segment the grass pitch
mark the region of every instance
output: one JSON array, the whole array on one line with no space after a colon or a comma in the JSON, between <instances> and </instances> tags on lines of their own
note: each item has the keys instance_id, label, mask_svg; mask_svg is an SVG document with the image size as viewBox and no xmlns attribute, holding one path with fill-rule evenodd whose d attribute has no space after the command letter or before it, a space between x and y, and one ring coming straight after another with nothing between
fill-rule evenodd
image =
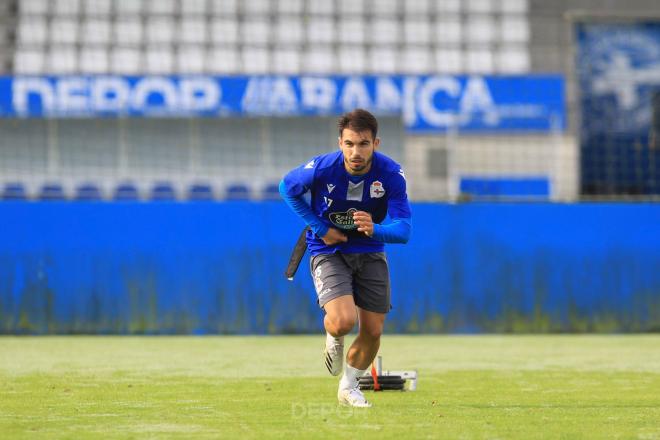
<instances>
[{"instance_id":1,"label":"grass pitch","mask_svg":"<svg viewBox=\"0 0 660 440\"><path fill-rule=\"evenodd\" d=\"M339 407L336 403L337 378L330 377L324 369L321 353L324 336L271 337L0 337L0 439L174 438L187 439L222 438L338 438L549 439L660 439L660 336L385 336L381 349L385 369L418 369L420 377L417 392L368 393L375 407L361 410Z\"/></svg>"}]
</instances>

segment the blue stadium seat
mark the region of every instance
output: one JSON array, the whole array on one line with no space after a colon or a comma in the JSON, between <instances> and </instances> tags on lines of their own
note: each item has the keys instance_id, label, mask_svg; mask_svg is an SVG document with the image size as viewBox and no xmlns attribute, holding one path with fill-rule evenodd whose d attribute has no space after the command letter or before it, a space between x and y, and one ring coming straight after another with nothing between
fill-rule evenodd
<instances>
[{"instance_id":1,"label":"blue stadium seat","mask_svg":"<svg viewBox=\"0 0 660 440\"><path fill-rule=\"evenodd\" d=\"M243 184L231 184L226 189L226 200L249 200L251 196L250 191L247 185Z\"/></svg>"},{"instance_id":2,"label":"blue stadium seat","mask_svg":"<svg viewBox=\"0 0 660 440\"><path fill-rule=\"evenodd\" d=\"M44 201L57 201L66 200L66 197L63 188L60 184L44 184L40 189L37 199Z\"/></svg>"},{"instance_id":3,"label":"blue stadium seat","mask_svg":"<svg viewBox=\"0 0 660 440\"><path fill-rule=\"evenodd\" d=\"M115 189L113 196L113 199L117 201L134 201L139 200L139 193L136 186L130 183L124 183L118 185Z\"/></svg>"},{"instance_id":4,"label":"blue stadium seat","mask_svg":"<svg viewBox=\"0 0 660 440\"><path fill-rule=\"evenodd\" d=\"M3 188L2 197L3 200L27 200L27 193L23 184L15 182L17 183L6 183Z\"/></svg>"},{"instance_id":5,"label":"blue stadium seat","mask_svg":"<svg viewBox=\"0 0 660 440\"><path fill-rule=\"evenodd\" d=\"M265 200L281 200L281 196L279 192L279 185L275 183L272 183L265 186L262 193L262 198Z\"/></svg>"},{"instance_id":6,"label":"blue stadium seat","mask_svg":"<svg viewBox=\"0 0 660 440\"><path fill-rule=\"evenodd\" d=\"M96 185L88 183L80 185L76 188L75 199L81 201L98 201L102 199L100 189Z\"/></svg>"},{"instance_id":7,"label":"blue stadium seat","mask_svg":"<svg viewBox=\"0 0 660 440\"><path fill-rule=\"evenodd\" d=\"M171 183L167 182L158 182L152 187L150 195L150 199L154 201L172 201L176 200L176 193Z\"/></svg>"},{"instance_id":8,"label":"blue stadium seat","mask_svg":"<svg viewBox=\"0 0 660 440\"><path fill-rule=\"evenodd\" d=\"M187 196L188 200L193 201L211 201L215 199L212 187L207 184L193 184L188 188L188 192Z\"/></svg>"}]
</instances>

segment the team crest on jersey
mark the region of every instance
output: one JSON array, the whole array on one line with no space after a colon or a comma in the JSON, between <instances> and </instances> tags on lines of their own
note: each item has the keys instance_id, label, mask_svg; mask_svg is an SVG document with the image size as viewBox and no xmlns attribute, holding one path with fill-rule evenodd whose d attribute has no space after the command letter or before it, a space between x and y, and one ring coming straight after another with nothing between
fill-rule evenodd
<instances>
[{"instance_id":1,"label":"team crest on jersey","mask_svg":"<svg viewBox=\"0 0 660 440\"><path fill-rule=\"evenodd\" d=\"M382 183L379 181L375 181L371 184L370 189L370 197L373 198L380 198L385 194L385 190Z\"/></svg>"},{"instance_id":2,"label":"team crest on jersey","mask_svg":"<svg viewBox=\"0 0 660 440\"><path fill-rule=\"evenodd\" d=\"M357 228L354 222L353 215L358 210L354 208L351 208L345 212L338 212L330 213L329 216L330 221L336 226L341 229L345 229L347 230Z\"/></svg>"}]
</instances>

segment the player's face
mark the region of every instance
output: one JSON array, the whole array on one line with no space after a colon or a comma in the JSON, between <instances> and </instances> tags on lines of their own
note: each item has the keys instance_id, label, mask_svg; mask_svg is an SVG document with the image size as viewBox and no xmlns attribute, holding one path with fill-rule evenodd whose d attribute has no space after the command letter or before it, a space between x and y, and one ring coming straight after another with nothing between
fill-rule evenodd
<instances>
[{"instance_id":1,"label":"player's face","mask_svg":"<svg viewBox=\"0 0 660 440\"><path fill-rule=\"evenodd\" d=\"M370 130L358 132L345 128L339 138L339 146L343 154L345 168L350 175L360 175L365 174L370 170L373 158L374 151L378 148L380 139L374 138Z\"/></svg>"}]
</instances>

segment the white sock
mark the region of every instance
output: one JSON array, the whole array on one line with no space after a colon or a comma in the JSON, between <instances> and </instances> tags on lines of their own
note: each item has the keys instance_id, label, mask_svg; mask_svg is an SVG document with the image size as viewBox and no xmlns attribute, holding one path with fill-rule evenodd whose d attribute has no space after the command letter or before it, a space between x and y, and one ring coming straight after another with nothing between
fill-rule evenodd
<instances>
[{"instance_id":1,"label":"white sock","mask_svg":"<svg viewBox=\"0 0 660 440\"><path fill-rule=\"evenodd\" d=\"M363 376L366 370L366 369L362 370L355 368L351 366L347 363L345 368L344 373L340 381L339 388L343 390L344 389L352 389L358 386L359 378Z\"/></svg>"},{"instance_id":2,"label":"white sock","mask_svg":"<svg viewBox=\"0 0 660 440\"><path fill-rule=\"evenodd\" d=\"M344 338L343 336L339 337L335 337L330 334L331 333L326 332L326 346L328 346L338 344L343 344Z\"/></svg>"}]
</instances>

